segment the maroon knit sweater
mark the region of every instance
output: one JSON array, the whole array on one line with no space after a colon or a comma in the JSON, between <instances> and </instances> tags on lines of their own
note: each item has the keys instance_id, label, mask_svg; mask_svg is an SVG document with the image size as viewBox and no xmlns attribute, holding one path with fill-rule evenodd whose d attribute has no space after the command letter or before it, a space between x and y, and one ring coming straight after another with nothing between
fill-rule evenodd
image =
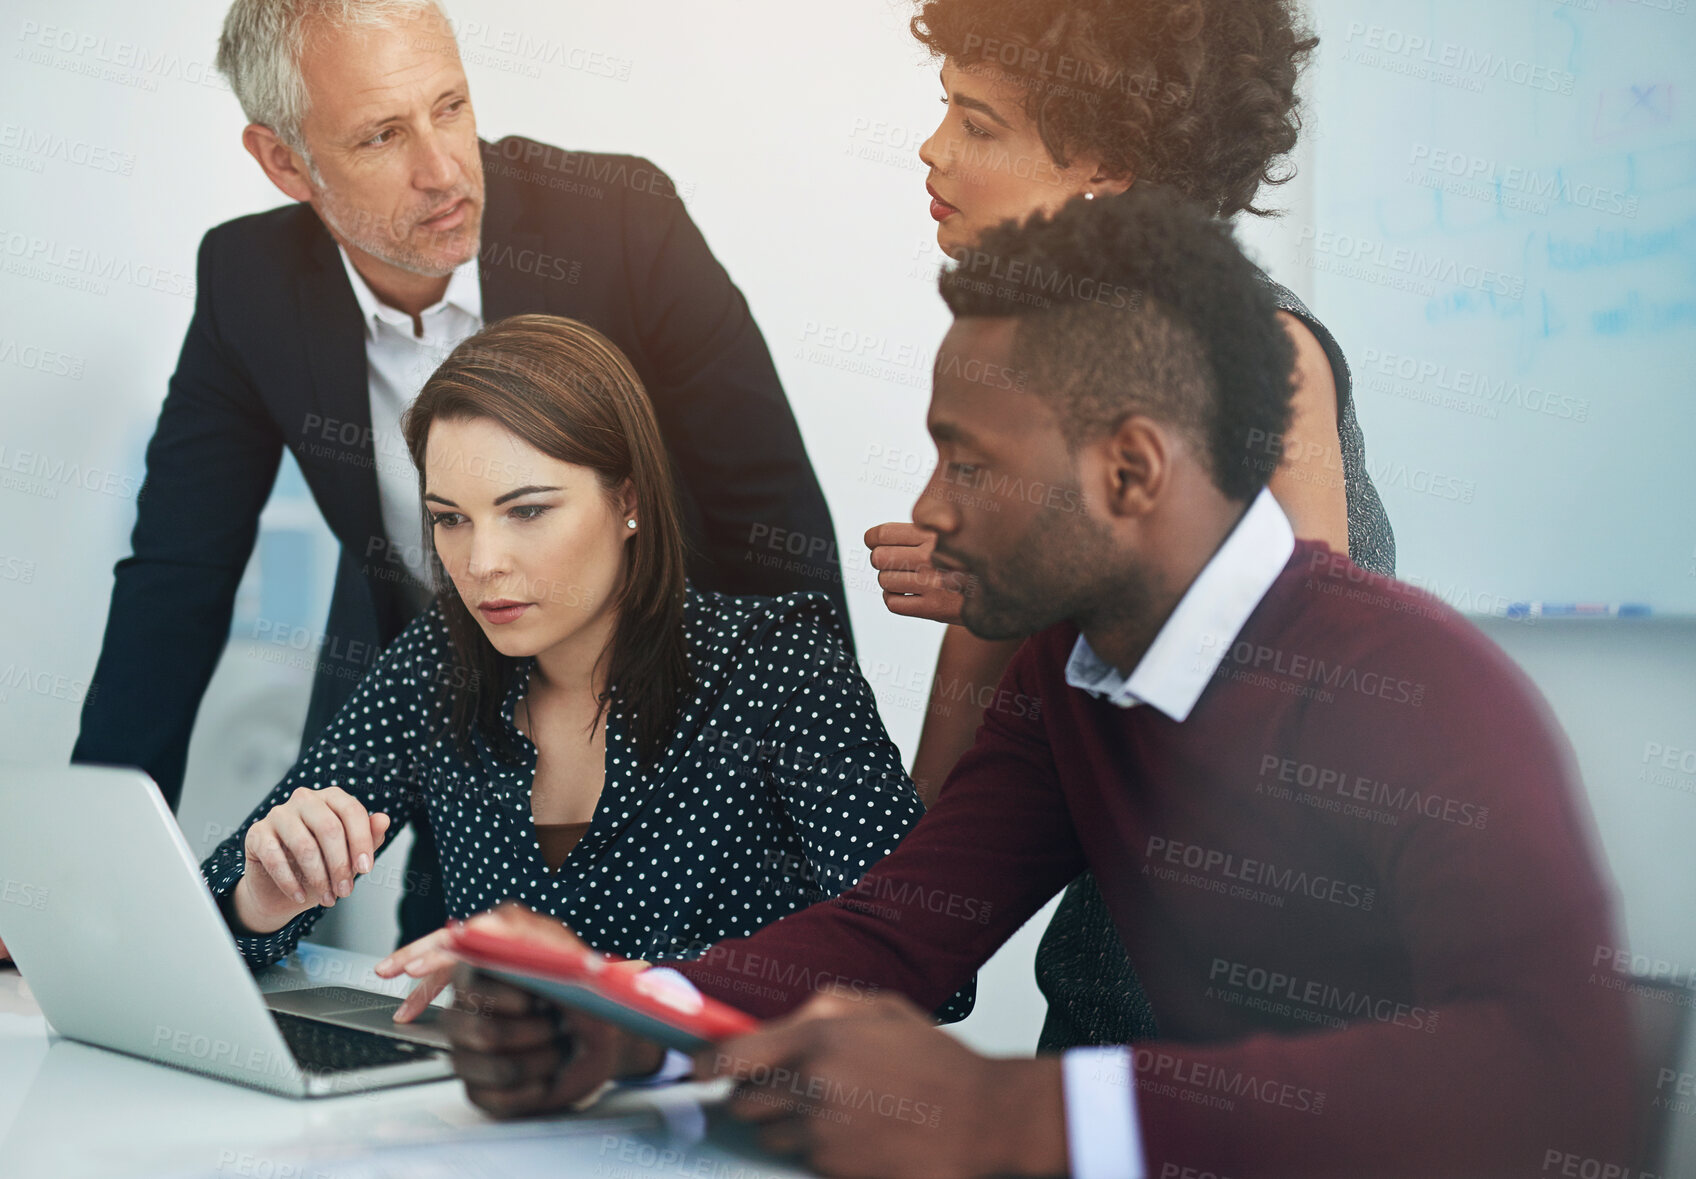
<instances>
[{"instance_id":1,"label":"maroon knit sweater","mask_svg":"<svg viewBox=\"0 0 1696 1179\"><path fill-rule=\"evenodd\" d=\"M1537 691L1487 638L1428 595L1359 569L1321 544L1301 542L1182 724L1147 706L1123 710L1064 683L1077 627L1059 624L1025 643L987 709L976 739L919 825L854 887L681 967L702 991L764 1017L789 1011L816 990L893 990L935 1010L1059 889L1086 867L1094 873L1158 1018L1160 1038L1134 1047L1136 1098L1150 1175L1212 1172L1222 1175L1539 1175L1551 1152L1623 1161L1629 1120L1630 1023L1621 993L1590 980L1599 949L1615 946L1610 903L1571 754Z\"/></svg>"}]
</instances>

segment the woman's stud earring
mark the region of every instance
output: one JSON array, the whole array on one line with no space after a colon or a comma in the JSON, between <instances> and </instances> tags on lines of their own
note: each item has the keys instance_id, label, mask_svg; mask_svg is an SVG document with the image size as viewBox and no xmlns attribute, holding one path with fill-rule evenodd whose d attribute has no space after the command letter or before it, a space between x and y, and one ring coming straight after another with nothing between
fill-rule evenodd
<instances>
[{"instance_id":1,"label":"woman's stud earring","mask_svg":"<svg viewBox=\"0 0 1696 1179\"><path fill-rule=\"evenodd\" d=\"M627 519L627 527L630 529L634 529L638 526L636 522L633 518L631 519Z\"/></svg>"},{"instance_id":2,"label":"woman's stud earring","mask_svg":"<svg viewBox=\"0 0 1696 1179\"><path fill-rule=\"evenodd\" d=\"M1091 191L1087 191L1083 194L1085 200L1095 200L1096 194Z\"/></svg>"}]
</instances>

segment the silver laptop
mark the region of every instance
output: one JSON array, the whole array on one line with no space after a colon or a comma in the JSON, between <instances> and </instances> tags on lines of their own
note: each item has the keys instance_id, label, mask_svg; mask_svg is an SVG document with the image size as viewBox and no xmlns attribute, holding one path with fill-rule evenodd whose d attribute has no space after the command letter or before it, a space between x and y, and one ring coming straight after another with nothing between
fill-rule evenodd
<instances>
[{"instance_id":1,"label":"silver laptop","mask_svg":"<svg viewBox=\"0 0 1696 1179\"><path fill-rule=\"evenodd\" d=\"M239 953L183 835L154 783L139 770L79 766L33 767L0 764L0 935L51 1025L63 1036L228 1080L296 1097L325 1096L444 1078L452 1073L444 1035L432 1020L405 1028L390 1019L399 998L349 987L313 987L263 994Z\"/></svg>"}]
</instances>

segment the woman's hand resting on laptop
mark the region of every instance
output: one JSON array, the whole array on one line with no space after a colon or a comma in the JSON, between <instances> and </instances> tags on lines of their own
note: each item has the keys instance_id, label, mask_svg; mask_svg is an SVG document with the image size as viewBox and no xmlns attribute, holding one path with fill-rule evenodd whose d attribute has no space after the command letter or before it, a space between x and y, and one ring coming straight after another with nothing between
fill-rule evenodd
<instances>
[{"instance_id":1,"label":"woman's hand resting on laptop","mask_svg":"<svg viewBox=\"0 0 1696 1179\"><path fill-rule=\"evenodd\" d=\"M240 924L257 935L276 931L296 916L316 906L332 907L336 900L350 895L356 877L369 872L390 822L386 813L369 814L359 801L338 786L320 789L300 788L248 828L244 842L246 868L230 899Z\"/></svg>"},{"instance_id":2,"label":"woman's hand resting on laptop","mask_svg":"<svg viewBox=\"0 0 1696 1179\"><path fill-rule=\"evenodd\" d=\"M448 933L443 929L398 949L375 967L377 975L390 978L403 973L422 979L396 1014L397 1022L412 1019L450 980L455 986L454 1004L443 1016L442 1027L452 1043L455 1072L465 1081L468 1100L495 1117L514 1117L566 1109L592 1098L608 1080L652 1075L665 1059L660 1046L459 962L445 949ZM560 921L507 901L494 910L472 917L466 925L575 949L588 948ZM629 968L640 969L647 964L632 961Z\"/></svg>"}]
</instances>

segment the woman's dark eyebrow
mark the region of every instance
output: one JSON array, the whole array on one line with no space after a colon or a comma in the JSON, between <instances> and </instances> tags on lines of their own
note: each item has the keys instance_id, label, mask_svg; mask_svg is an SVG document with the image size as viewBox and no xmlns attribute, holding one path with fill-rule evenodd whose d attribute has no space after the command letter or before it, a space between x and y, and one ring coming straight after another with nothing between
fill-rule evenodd
<instances>
[{"instance_id":1,"label":"woman's dark eyebrow","mask_svg":"<svg viewBox=\"0 0 1696 1179\"><path fill-rule=\"evenodd\" d=\"M494 501L495 506L523 496L536 493L557 491L561 489L554 486L546 486L528 485L510 491L499 496Z\"/></svg>"},{"instance_id":2,"label":"woman's dark eyebrow","mask_svg":"<svg viewBox=\"0 0 1696 1179\"><path fill-rule=\"evenodd\" d=\"M949 95L949 101L951 105L956 105L964 108L982 113L1004 128L1012 130L1012 126L996 112L992 106L982 100L953 91ZM944 82L945 93L949 89Z\"/></svg>"},{"instance_id":3,"label":"woman's dark eyebrow","mask_svg":"<svg viewBox=\"0 0 1696 1179\"><path fill-rule=\"evenodd\" d=\"M496 506L522 496L535 493L557 491L561 488L551 486L529 485L504 493L493 501ZM425 492L423 499L433 501L448 507L457 509L459 505L444 497L432 492Z\"/></svg>"}]
</instances>

